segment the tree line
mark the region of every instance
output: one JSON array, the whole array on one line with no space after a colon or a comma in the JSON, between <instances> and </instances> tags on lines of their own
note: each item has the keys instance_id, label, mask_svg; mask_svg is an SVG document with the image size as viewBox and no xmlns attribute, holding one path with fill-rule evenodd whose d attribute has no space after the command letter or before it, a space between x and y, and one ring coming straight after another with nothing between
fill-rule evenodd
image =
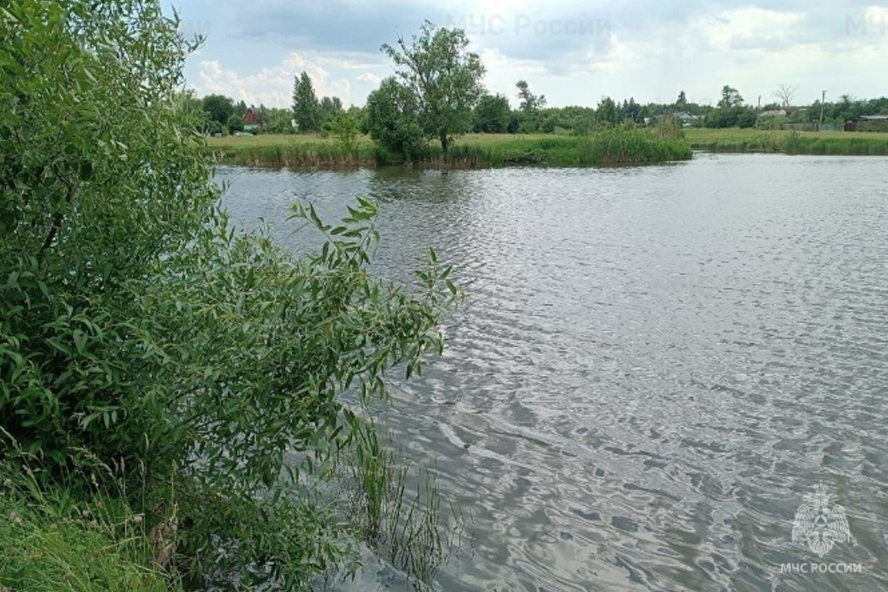
<instances>
[{"instance_id":1,"label":"tree line","mask_svg":"<svg viewBox=\"0 0 888 592\"><path fill-rule=\"evenodd\" d=\"M263 130L270 133L332 133L352 146L358 133L369 134L380 147L409 159L420 154L431 139L439 142L445 154L454 138L464 133L555 133L585 135L597 129L615 127L628 122L635 125L654 125L667 115L676 119L679 127L739 128L774 128L789 125L813 128L826 124L839 129L863 116L888 113L888 97L862 101L847 95L828 103L795 104L796 87L781 83L763 105L760 96L754 106L745 100L737 88L725 84L715 105L691 102L683 89L672 103L639 103L632 97L619 101L605 95L593 106L548 107L545 95L533 92L527 80L516 81L517 107L513 107L507 95L488 93L481 82L486 70L478 55L468 50L469 42L463 30L437 27L427 21L410 40L400 36L394 45L384 44L380 49L389 57L396 72L371 92L363 108L354 106L345 111L338 97L317 97L309 73L303 72L295 77L291 109L259 108L263 114ZM200 102L216 131L227 125L228 132L238 131L246 104L213 94Z\"/></svg>"}]
</instances>

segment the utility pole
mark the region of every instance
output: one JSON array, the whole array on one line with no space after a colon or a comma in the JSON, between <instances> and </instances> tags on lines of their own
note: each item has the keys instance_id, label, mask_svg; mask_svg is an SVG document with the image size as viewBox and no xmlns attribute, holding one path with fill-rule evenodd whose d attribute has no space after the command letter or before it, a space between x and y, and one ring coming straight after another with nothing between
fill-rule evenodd
<instances>
[{"instance_id":1,"label":"utility pole","mask_svg":"<svg viewBox=\"0 0 888 592\"><path fill-rule=\"evenodd\" d=\"M823 118L824 112L825 96L826 90L822 90L821 106L821 110L819 123L818 128L819 132L822 128Z\"/></svg>"}]
</instances>

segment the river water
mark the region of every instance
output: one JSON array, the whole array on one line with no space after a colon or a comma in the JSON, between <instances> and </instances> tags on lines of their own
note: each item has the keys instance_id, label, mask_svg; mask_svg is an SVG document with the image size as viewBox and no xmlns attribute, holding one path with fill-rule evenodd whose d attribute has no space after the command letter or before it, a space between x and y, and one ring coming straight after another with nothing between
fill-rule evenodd
<instances>
[{"instance_id":1,"label":"river water","mask_svg":"<svg viewBox=\"0 0 888 592\"><path fill-rule=\"evenodd\" d=\"M757 155L697 155L691 162L642 168L312 172L221 169L218 177L230 184L224 201L236 220L249 227L264 218L280 244L301 251L314 240L285 219L291 203L309 200L332 222L357 194L379 201L382 242L375 267L380 274L399 279L423 263L425 246L434 245L470 298L445 324L447 350L418 380L394 383L396 400L386 422L413 459L437 467L443 497L461 507L472 539L439 573L435 588L448 591L888 590L888 159L876 158ZM791 538L795 513L819 484L831 495L827 527L840 527L842 505L853 540L836 543L823 558ZM860 573L800 573L812 564ZM379 582L379 589L398 589L398 581Z\"/></svg>"}]
</instances>

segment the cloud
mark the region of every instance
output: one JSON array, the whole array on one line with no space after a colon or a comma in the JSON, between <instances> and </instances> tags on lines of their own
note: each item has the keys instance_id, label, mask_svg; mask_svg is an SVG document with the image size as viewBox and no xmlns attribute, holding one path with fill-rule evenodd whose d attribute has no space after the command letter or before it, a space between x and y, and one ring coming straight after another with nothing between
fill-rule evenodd
<instances>
[{"instance_id":1,"label":"cloud","mask_svg":"<svg viewBox=\"0 0 888 592\"><path fill-rule=\"evenodd\" d=\"M286 56L279 65L264 68L253 74L243 75L233 70L224 68L218 61L213 60L201 61L199 65L199 81L193 86L200 95L216 93L226 94L250 104L278 107L290 106L295 76L304 71L311 77L314 89L319 98L325 96L335 96L340 98L344 104L351 104L351 86L348 80L344 78L332 80L329 72L320 65L317 59L307 59L304 55L294 52Z\"/></svg>"},{"instance_id":2,"label":"cloud","mask_svg":"<svg viewBox=\"0 0 888 592\"><path fill-rule=\"evenodd\" d=\"M362 74L357 78L360 82L365 82L375 87L379 85L381 81L381 77L369 72Z\"/></svg>"},{"instance_id":3,"label":"cloud","mask_svg":"<svg viewBox=\"0 0 888 592\"><path fill-rule=\"evenodd\" d=\"M319 92L358 102L392 70L379 45L416 33L426 18L439 25L463 27L487 67L486 85L492 92L502 92L514 100L516 80L525 78L536 93L546 93L551 105L594 104L602 94L639 100L671 100L684 88L692 101L716 100L723 83L739 87L745 96L769 95L778 82L800 85L798 96L817 96L824 87L865 97L885 92L876 75L888 57L888 9L877 0L833 0L829 3L804 0L709 0L700 3L681 0L629 0L618 5L610 0L552 0L545 3L522 0L453 0L447 3L415 0L255 0L251 4L227 3L218 9L208 0L187 0L198 13L183 16L197 20L211 18L210 42L189 67L189 80L203 92L220 92L270 104L288 105L293 75L304 69L312 75Z\"/></svg>"}]
</instances>

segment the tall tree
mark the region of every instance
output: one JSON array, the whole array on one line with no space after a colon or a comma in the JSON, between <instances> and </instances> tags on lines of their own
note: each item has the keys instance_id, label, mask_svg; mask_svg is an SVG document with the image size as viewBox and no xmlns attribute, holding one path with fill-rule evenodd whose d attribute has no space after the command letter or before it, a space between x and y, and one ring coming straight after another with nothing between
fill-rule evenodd
<instances>
[{"instance_id":1,"label":"tall tree","mask_svg":"<svg viewBox=\"0 0 888 592\"><path fill-rule=\"evenodd\" d=\"M599 123L614 125L617 123L617 109L616 104L613 99L608 96L603 96L599 102L596 112Z\"/></svg>"},{"instance_id":2,"label":"tall tree","mask_svg":"<svg viewBox=\"0 0 888 592\"><path fill-rule=\"evenodd\" d=\"M333 116L342 112L343 109L341 100L337 97L330 97L324 96L319 103L319 127L324 128L330 121Z\"/></svg>"},{"instance_id":3,"label":"tall tree","mask_svg":"<svg viewBox=\"0 0 888 592\"><path fill-rule=\"evenodd\" d=\"M463 29L437 28L427 20L422 26L420 34L409 43L402 37L398 39L397 48L385 43L381 49L394 61L398 76L418 97L425 129L428 135L439 139L443 150L446 154L453 137L471 130L472 111L483 91L481 82L485 69L478 55L468 51L469 42Z\"/></svg>"},{"instance_id":4,"label":"tall tree","mask_svg":"<svg viewBox=\"0 0 888 592\"><path fill-rule=\"evenodd\" d=\"M679 107L683 107L687 105L687 101L686 94L684 90L681 90L679 94L676 102L676 106Z\"/></svg>"},{"instance_id":5,"label":"tall tree","mask_svg":"<svg viewBox=\"0 0 888 592\"><path fill-rule=\"evenodd\" d=\"M528 83L524 80L519 80L516 84L520 101L519 108L527 114L531 114L546 105L546 99L545 95L535 95L530 91Z\"/></svg>"},{"instance_id":6,"label":"tall tree","mask_svg":"<svg viewBox=\"0 0 888 592\"><path fill-rule=\"evenodd\" d=\"M319 103L313 87L311 79L307 72L303 71L295 80L294 84L293 99L293 115L300 132L304 133L317 130L319 126L320 113L319 112Z\"/></svg>"},{"instance_id":7,"label":"tall tree","mask_svg":"<svg viewBox=\"0 0 888 592\"><path fill-rule=\"evenodd\" d=\"M727 108L740 106L743 104L744 100L736 88L734 88L726 84L721 91L721 97L722 97L718 103L718 107Z\"/></svg>"}]
</instances>

